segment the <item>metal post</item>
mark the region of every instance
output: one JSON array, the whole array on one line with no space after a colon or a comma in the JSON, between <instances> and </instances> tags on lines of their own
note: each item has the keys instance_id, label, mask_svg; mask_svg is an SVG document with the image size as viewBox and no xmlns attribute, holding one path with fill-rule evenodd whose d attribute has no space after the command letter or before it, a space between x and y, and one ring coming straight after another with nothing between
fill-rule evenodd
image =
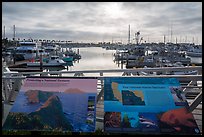
<instances>
[{"instance_id":1,"label":"metal post","mask_svg":"<svg viewBox=\"0 0 204 137\"><path fill-rule=\"evenodd\" d=\"M188 111L191 112L201 103L202 99L202 90L199 94L194 100L189 107Z\"/></svg>"},{"instance_id":2,"label":"metal post","mask_svg":"<svg viewBox=\"0 0 204 137\"><path fill-rule=\"evenodd\" d=\"M79 54L79 49L77 49L77 54Z\"/></svg>"},{"instance_id":3,"label":"metal post","mask_svg":"<svg viewBox=\"0 0 204 137\"><path fill-rule=\"evenodd\" d=\"M42 54L40 54L40 70L43 71L43 65Z\"/></svg>"},{"instance_id":4,"label":"metal post","mask_svg":"<svg viewBox=\"0 0 204 137\"><path fill-rule=\"evenodd\" d=\"M123 69L123 53L121 54L122 56L121 65L121 69Z\"/></svg>"}]
</instances>

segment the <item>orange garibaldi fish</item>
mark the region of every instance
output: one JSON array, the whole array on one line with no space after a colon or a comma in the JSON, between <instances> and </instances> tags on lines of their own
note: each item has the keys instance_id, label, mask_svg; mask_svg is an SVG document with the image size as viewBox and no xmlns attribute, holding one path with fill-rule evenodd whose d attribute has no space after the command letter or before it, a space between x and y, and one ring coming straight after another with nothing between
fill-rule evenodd
<instances>
[{"instance_id":1,"label":"orange garibaldi fish","mask_svg":"<svg viewBox=\"0 0 204 137\"><path fill-rule=\"evenodd\" d=\"M196 127L196 124L194 119L192 113L188 112L186 108L178 108L180 109L171 110L166 112L161 116L160 120L165 123L173 127L178 131L180 131L182 127L183 126L189 127L193 128L191 127Z\"/></svg>"}]
</instances>

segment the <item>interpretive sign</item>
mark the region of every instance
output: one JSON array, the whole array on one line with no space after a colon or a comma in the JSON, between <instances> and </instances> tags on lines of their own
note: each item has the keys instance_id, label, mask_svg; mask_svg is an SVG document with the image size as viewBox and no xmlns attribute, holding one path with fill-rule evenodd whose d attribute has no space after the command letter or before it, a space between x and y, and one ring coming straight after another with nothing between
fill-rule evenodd
<instances>
[{"instance_id":1,"label":"interpretive sign","mask_svg":"<svg viewBox=\"0 0 204 137\"><path fill-rule=\"evenodd\" d=\"M104 130L107 132L135 132L145 134L201 134L192 114L186 109L189 107L184 94L178 80L174 78L143 78L119 77L117 78L105 78L104 83L104 109L105 113L104 118Z\"/></svg>"},{"instance_id":2,"label":"interpretive sign","mask_svg":"<svg viewBox=\"0 0 204 137\"><path fill-rule=\"evenodd\" d=\"M3 126L3 130L23 130L46 131L60 131L83 132L94 132L95 130L96 105L97 87L97 78L85 78L87 77L78 78L42 77L30 77L25 79L24 83L21 88L14 104L6 119L6 120Z\"/></svg>"}]
</instances>

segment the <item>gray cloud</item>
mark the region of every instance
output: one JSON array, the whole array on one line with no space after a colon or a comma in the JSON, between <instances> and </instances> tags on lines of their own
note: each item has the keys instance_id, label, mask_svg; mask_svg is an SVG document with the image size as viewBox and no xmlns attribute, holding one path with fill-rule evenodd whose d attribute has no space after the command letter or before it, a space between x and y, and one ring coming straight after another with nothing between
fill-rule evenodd
<instances>
[{"instance_id":1,"label":"gray cloud","mask_svg":"<svg viewBox=\"0 0 204 137\"><path fill-rule=\"evenodd\" d=\"M109 41L113 38L117 40L123 40L123 42L127 42L128 25L131 24L131 37L134 37L134 33L139 30L140 30L143 37L147 39L147 37L155 42L163 41L163 35L169 35L171 26L172 25L174 37L185 36L193 37L198 37L200 44L202 41L202 2L127 2L118 2L114 3L108 2L2 2L2 24L6 26L6 36L12 38L13 33L12 31L12 27L15 23L17 32L17 36L23 38L27 38L31 37L45 39L57 39L79 41L86 41L95 42L104 40L105 41Z\"/></svg>"}]
</instances>

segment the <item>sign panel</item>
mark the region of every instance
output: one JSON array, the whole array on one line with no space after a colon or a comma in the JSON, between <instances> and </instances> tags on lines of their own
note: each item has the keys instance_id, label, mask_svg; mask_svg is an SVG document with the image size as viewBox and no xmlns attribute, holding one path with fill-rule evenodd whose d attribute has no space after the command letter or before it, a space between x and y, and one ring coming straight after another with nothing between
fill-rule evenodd
<instances>
[{"instance_id":1,"label":"sign panel","mask_svg":"<svg viewBox=\"0 0 204 137\"><path fill-rule=\"evenodd\" d=\"M8 115L3 127L4 130L11 130L9 129L18 130L50 131L54 130L56 131L87 132L91 132L95 131L95 123L96 107L97 85L97 78L71 78L49 77L31 77L25 79L24 83L21 88L14 104L11 110Z\"/></svg>"},{"instance_id":2,"label":"sign panel","mask_svg":"<svg viewBox=\"0 0 204 137\"><path fill-rule=\"evenodd\" d=\"M107 132L135 132L145 134L183 134L201 134L192 114L187 111L188 105L184 94L178 80L174 78L141 78L121 77L119 78L106 78L104 82L104 109L105 113L104 118L104 130Z\"/></svg>"}]
</instances>

